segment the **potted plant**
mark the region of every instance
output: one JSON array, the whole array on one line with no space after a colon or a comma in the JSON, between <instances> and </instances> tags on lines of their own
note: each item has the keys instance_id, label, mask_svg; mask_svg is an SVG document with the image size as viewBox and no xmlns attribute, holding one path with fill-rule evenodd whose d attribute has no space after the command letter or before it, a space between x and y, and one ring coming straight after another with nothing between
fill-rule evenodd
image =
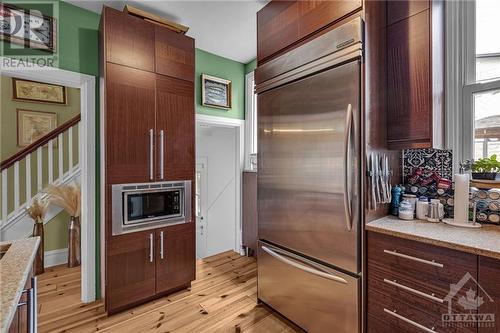
<instances>
[{"instance_id":1,"label":"potted plant","mask_svg":"<svg viewBox=\"0 0 500 333\"><path fill-rule=\"evenodd\" d=\"M74 267L79 266L81 262L80 245L80 225L81 203L81 194L79 185L75 184L70 185L52 185L48 187L47 192L49 194L50 202L62 208L70 215L70 219L68 227L68 267Z\"/></svg>"},{"instance_id":2,"label":"potted plant","mask_svg":"<svg viewBox=\"0 0 500 333\"><path fill-rule=\"evenodd\" d=\"M35 275L38 275L44 273L44 220L48 207L49 202L44 198L40 196L35 196L32 200L30 204L26 209L27 213L34 221L32 236L35 237L37 236L40 237L40 243L35 259L34 267Z\"/></svg>"},{"instance_id":3,"label":"potted plant","mask_svg":"<svg viewBox=\"0 0 500 333\"><path fill-rule=\"evenodd\" d=\"M497 155L494 154L489 157L482 158L478 160L473 163L471 168L472 172L472 179L495 180L497 173L500 169L500 161L497 161Z\"/></svg>"}]
</instances>

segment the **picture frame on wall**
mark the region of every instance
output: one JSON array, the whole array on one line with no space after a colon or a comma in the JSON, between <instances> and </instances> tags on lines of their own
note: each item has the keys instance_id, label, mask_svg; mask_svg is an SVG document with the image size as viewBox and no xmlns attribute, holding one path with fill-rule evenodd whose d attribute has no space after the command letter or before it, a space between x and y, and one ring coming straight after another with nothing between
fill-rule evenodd
<instances>
[{"instance_id":1,"label":"picture frame on wall","mask_svg":"<svg viewBox=\"0 0 500 333\"><path fill-rule=\"evenodd\" d=\"M21 109L17 109L17 143L19 147L24 147L28 146L52 131L57 128L57 114L53 112L38 111Z\"/></svg>"},{"instance_id":2,"label":"picture frame on wall","mask_svg":"<svg viewBox=\"0 0 500 333\"><path fill-rule=\"evenodd\" d=\"M65 86L46 83L21 79L12 78L13 88L13 100L26 102L47 103L52 104L67 105L67 90Z\"/></svg>"},{"instance_id":3,"label":"picture frame on wall","mask_svg":"<svg viewBox=\"0 0 500 333\"><path fill-rule=\"evenodd\" d=\"M212 76L205 74L201 74L201 91L202 105L204 106L218 108L227 110L231 109L232 89L232 81L225 79Z\"/></svg>"}]
</instances>

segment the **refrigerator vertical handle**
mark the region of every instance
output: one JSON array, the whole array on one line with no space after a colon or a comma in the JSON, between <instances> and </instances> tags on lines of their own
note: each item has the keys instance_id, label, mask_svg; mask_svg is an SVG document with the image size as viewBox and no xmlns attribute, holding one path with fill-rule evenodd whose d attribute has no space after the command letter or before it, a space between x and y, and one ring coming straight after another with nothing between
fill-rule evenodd
<instances>
[{"instance_id":1,"label":"refrigerator vertical handle","mask_svg":"<svg viewBox=\"0 0 500 333\"><path fill-rule=\"evenodd\" d=\"M351 194L350 192L351 188L349 185L350 178L349 175L349 167L350 147L351 135L353 118L352 105L348 103L346 114L345 136L344 141L344 206L345 212L346 226L347 230L351 231L352 229Z\"/></svg>"},{"instance_id":2,"label":"refrigerator vertical handle","mask_svg":"<svg viewBox=\"0 0 500 333\"><path fill-rule=\"evenodd\" d=\"M149 164L149 168L150 180L153 180L154 178L154 135L154 131L155 130L151 129L149 131L149 160L150 158Z\"/></svg>"},{"instance_id":3,"label":"refrigerator vertical handle","mask_svg":"<svg viewBox=\"0 0 500 333\"><path fill-rule=\"evenodd\" d=\"M160 179L163 180L164 178L164 130L161 130L160 133Z\"/></svg>"}]
</instances>

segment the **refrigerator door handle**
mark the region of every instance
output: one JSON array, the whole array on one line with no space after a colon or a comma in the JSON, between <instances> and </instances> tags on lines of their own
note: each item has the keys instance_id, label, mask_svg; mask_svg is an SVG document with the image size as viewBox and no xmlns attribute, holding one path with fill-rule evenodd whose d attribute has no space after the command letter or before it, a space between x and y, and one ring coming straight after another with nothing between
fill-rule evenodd
<instances>
[{"instance_id":1,"label":"refrigerator door handle","mask_svg":"<svg viewBox=\"0 0 500 333\"><path fill-rule=\"evenodd\" d=\"M348 177L349 173L349 162L351 134L353 117L352 106L351 104L348 104L346 114L345 136L344 141L344 207L345 211L346 227L348 231L352 231L352 215L351 208L352 210L351 198L351 194L350 192L351 188L349 185L350 177Z\"/></svg>"},{"instance_id":2,"label":"refrigerator door handle","mask_svg":"<svg viewBox=\"0 0 500 333\"><path fill-rule=\"evenodd\" d=\"M296 268L321 277L340 283L345 284L349 283L344 279L335 275L323 272L304 265L300 264L288 259L265 246L261 246L262 250L263 250L270 255L276 259L284 263L292 266Z\"/></svg>"}]
</instances>

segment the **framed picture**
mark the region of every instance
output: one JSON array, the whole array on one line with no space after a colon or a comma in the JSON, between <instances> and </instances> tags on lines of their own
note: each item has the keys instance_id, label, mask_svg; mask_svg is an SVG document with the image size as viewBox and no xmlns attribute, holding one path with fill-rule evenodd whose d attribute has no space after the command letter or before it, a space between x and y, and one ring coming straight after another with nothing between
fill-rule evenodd
<instances>
[{"instance_id":1,"label":"framed picture","mask_svg":"<svg viewBox=\"0 0 500 333\"><path fill-rule=\"evenodd\" d=\"M17 126L18 146L23 147L27 146L49 133L57 127L57 114L53 112L46 112L29 110L17 109Z\"/></svg>"},{"instance_id":2,"label":"framed picture","mask_svg":"<svg viewBox=\"0 0 500 333\"><path fill-rule=\"evenodd\" d=\"M21 101L58 104L67 105L67 92L65 86L51 84L14 78L12 78L13 86L13 99Z\"/></svg>"},{"instance_id":3,"label":"framed picture","mask_svg":"<svg viewBox=\"0 0 500 333\"><path fill-rule=\"evenodd\" d=\"M231 82L232 81L203 74L201 75L202 82L202 105L204 106L220 108L225 109L231 109L231 101L232 87Z\"/></svg>"}]
</instances>

